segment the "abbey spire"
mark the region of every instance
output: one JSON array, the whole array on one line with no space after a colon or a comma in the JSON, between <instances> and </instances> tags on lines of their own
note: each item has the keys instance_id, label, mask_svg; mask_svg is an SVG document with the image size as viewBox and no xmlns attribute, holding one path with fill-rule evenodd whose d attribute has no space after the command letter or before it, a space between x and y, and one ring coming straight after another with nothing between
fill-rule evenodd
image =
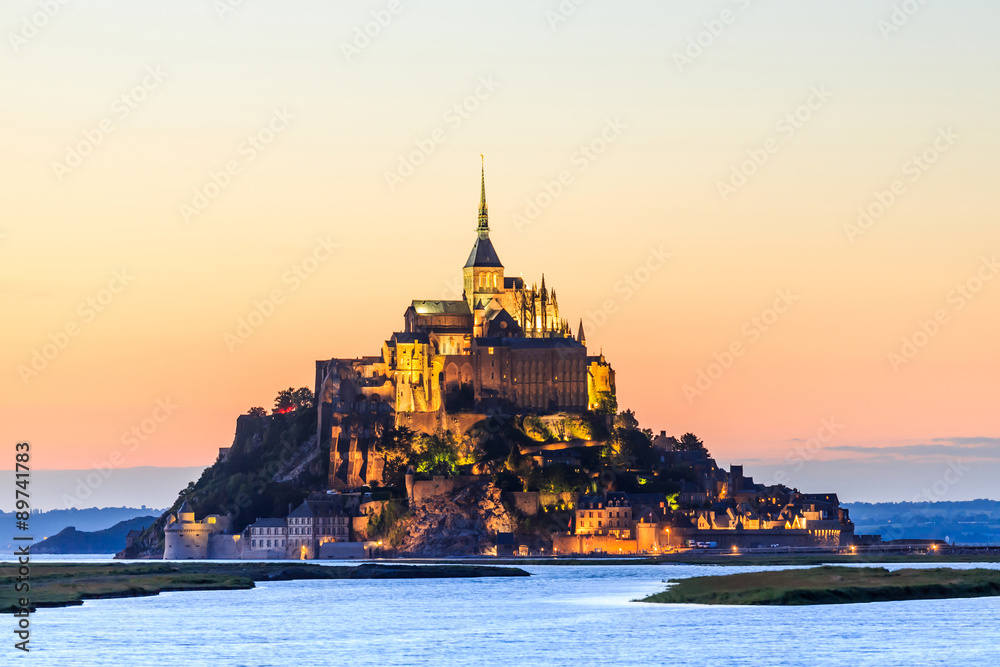
<instances>
[{"instance_id":1,"label":"abbey spire","mask_svg":"<svg viewBox=\"0 0 1000 667\"><path fill-rule=\"evenodd\" d=\"M484 235L488 237L489 231L488 210L486 197L485 180L485 172L484 157L481 153L482 165L481 194L477 232L482 239Z\"/></svg>"},{"instance_id":2,"label":"abbey spire","mask_svg":"<svg viewBox=\"0 0 1000 667\"><path fill-rule=\"evenodd\" d=\"M488 209L486 198L484 157L481 178L481 191L476 240L464 268L464 282L465 294L471 308L474 312L478 306L485 304L504 291L504 268L489 237Z\"/></svg>"}]
</instances>

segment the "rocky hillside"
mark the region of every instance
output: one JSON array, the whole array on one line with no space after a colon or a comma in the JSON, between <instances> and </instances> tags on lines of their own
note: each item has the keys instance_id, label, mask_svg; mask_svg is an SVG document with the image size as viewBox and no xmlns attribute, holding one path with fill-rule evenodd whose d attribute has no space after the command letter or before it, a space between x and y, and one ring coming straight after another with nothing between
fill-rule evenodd
<instances>
[{"instance_id":1,"label":"rocky hillside","mask_svg":"<svg viewBox=\"0 0 1000 667\"><path fill-rule=\"evenodd\" d=\"M163 555L163 533L167 516L177 511L184 500L188 501L199 519L209 514L229 516L235 532L240 532L257 518L286 516L290 507L299 505L310 492L325 490L329 460L328 455L316 440L316 408L306 408L294 412L259 417L243 415L238 418L234 441L227 456L206 469L198 481L182 491L171 508L146 530L132 550L119 552L117 558L156 558Z\"/></svg>"},{"instance_id":2,"label":"rocky hillside","mask_svg":"<svg viewBox=\"0 0 1000 667\"><path fill-rule=\"evenodd\" d=\"M501 501L501 490L491 483L481 483L466 488L450 496L443 496L429 500L415 508L396 525L394 533L400 537L396 550L399 555L429 557L472 555L495 555L495 540L497 532L513 532L515 521Z\"/></svg>"}]
</instances>

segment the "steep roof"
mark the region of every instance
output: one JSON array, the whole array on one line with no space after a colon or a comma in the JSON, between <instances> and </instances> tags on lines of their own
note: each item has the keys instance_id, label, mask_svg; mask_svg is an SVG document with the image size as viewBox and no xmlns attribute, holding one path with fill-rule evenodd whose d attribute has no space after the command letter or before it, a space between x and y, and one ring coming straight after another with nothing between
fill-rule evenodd
<instances>
[{"instance_id":1,"label":"steep roof","mask_svg":"<svg viewBox=\"0 0 1000 667\"><path fill-rule=\"evenodd\" d=\"M301 518L331 516L342 516L345 514L341 500L306 500L301 505L288 515L291 518Z\"/></svg>"},{"instance_id":2,"label":"steep roof","mask_svg":"<svg viewBox=\"0 0 1000 667\"><path fill-rule=\"evenodd\" d=\"M503 268L502 264L486 230L485 232L481 231L475 242L464 268L476 267L491 268Z\"/></svg>"},{"instance_id":3,"label":"steep roof","mask_svg":"<svg viewBox=\"0 0 1000 667\"><path fill-rule=\"evenodd\" d=\"M447 314L470 315L472 314L468 301L464 300L416 300L412 301L411 306L418 314Z\"/></svg>"},{"instance_id":4,"label":"steep roof","mask_svg":"<svg viewBox=\"0 0 1000 667\"><path fill-rule=\"evenodd\" d=\"M427 334L416 332L417 333L395 332L392 337L387 343L393 348L396 344L405 344L422 343L427 344L429 341Z\"/></svg>"}]
</instances>

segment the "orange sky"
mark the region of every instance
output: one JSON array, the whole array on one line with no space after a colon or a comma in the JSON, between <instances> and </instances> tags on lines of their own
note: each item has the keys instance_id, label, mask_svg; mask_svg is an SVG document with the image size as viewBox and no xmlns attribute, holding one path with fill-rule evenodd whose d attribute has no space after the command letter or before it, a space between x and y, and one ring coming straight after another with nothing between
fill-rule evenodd
<instances>
[{"instance_id":1,"label":"orange sky","mask_svg":"<svg viewBox=\"0 0 1000 667\"><path fill-rule=\"evenodd\" d=\"M219 17L204 1L157 7L107 0L66 7L31 39L8 41L2 58L5 98L0 134L0 298L5 316L0 349L0 441L31 440L37 468L88 468L117 455L121 466L206 464L231 440L236 414L270 402L279 388L312 384L314 359L377 353L413 298L452 297L475 232L480 153L485 153L493 240L508 274L547 279L569 321L587 320L589 347L603 350L616 369L620 403L656 431L697 432L721 461L780 461L832 419L839 425L816 458L865 457L868 447L911 446L973 437L997 444L1000 306L998 203L995 196L1000 50L991 32L1000 8L980 1L976 12L927 4L895 30L885 29L892 3L721 2L716 8L586 3L570 16L558 15L558 3L407 3L386 22L387 3L296 3L296 9L251 2ZM277 289L282 300L244 342L227 345L227 336ZM16 0L0 8L0 24L19 35L37 4ZM367 44L357 37L375 11L385 24ZM718 36L709 34L724 8L734 14ZM906 359L903 338L922 344ZM708 45L689 51L689 38Z\"/></svg>"}]
</instances>

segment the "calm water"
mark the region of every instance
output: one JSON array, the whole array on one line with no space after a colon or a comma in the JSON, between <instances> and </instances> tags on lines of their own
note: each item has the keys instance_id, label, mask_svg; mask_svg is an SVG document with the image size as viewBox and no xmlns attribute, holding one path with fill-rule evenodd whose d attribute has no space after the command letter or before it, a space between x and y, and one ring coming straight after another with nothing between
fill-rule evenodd
<instances>
[{"instance_id":1,"label":"calm water","mask_svg":"<svg viewBox=\"0 0 1000 667\"><path fill-rule=\"evenodd\" d=\"M531 578L456 580L324 581L260 583L253 591L168 593L149 598L90 601L79 607L41 610L34 615L32 664L75 665L571 665L995 665L1000 655L1000 598L900 602L783 608L715 607L640 604L629 600L662 590L666 578L775 568L597 565L528 567ZM1000 568L1000 564L953 565Z\"/></svg>"}]
</instances>

